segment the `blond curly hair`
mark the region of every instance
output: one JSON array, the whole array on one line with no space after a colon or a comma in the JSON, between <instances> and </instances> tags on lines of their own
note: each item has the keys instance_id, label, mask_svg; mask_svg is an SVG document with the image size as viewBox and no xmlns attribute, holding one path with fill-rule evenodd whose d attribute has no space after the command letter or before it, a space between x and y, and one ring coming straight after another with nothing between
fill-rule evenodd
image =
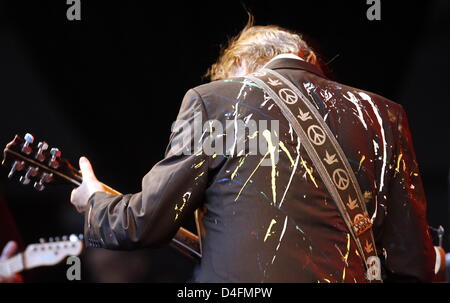
<instances>
[{"instance_id":1,"label":"blond curly hair","mask_svg":"<svg viewBox=\"0 0 450 303\"><path fill-rule=\"evenodd\" d=\"M287 53L295 54L301 57L306 61L313 64L317 64L317 57L315 53L302 38L300 34L291 31L275 25L259 26L255 26L253 16L249 15L249 21L242 31L236 36L230 39L227 47L222 49L221 54L216 62L211 66L206 74L212 81L217 80L222 80L236 75L239 70L244 65L247 72L251 73L257 70L277 55Z\"/></svg>"}]
</instances>

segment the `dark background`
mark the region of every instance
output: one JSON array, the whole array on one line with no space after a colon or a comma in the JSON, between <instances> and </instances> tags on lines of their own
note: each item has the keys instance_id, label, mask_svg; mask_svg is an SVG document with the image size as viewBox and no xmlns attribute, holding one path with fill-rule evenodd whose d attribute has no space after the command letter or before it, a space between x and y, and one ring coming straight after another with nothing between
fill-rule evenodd
<instances>
[{"instance_id":1,"label":"dark background","mask_svg":"<svg viewBox=\"0 0 450 303\"><path fill-rule=\"evenodd\" d=\"M428 214L430 225L448 227L449 136L450 60L450 2L446 0L422 1L382 1L381 21L368 21L366 17L368 6L365 0L343 1L214 1L190 3L173 1L81 1L81 21L67 21L65 0L33 1L10 1L0 0L0 145L4 146L17 134L33 133L37 141L44 140L61 149L64 157L76 163L79 156L84 155L91 159L98 177L104 182L123 192L139 192L141 178L163 155L168 139L171 124L175 118L183 95L190 88L206 82L202 76L217 57L221 45L242 29L248 19L244 7L255 15L257 25L276 24L301 32L325 62L330 77L346 84L378 93L403 105L409 118L428 201ZM7 179L8 168L0 168L0 195L6 200L25 243L36 242L38 238L82 232L83 218L69 205L70 187L52 187L41 193ZM83 281L184 281L190 277L194 263L169 248L128 253L89 250L83 258ZM57 267L33 269L29 279L36 281L65 281L66 264ZM445 246L449 248L448 233L445 238Z\"/></svg>"}]
</instances>

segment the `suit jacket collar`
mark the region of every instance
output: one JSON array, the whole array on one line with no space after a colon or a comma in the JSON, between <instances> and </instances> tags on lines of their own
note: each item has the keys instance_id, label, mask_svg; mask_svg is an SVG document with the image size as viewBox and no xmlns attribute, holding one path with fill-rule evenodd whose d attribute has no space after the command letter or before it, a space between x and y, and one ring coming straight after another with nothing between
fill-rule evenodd
<instances>
[{"instance_id":1,"label":"suit jacket collar","mask_svg":"<svg viewBox=\"0 0 450 303\"><path fill-rule=\"evenodd\" d=\"M321 77L325 77L325 76L322 70L317 66L309 63L305 61L296 59L288 58L279 58L281 59L276 59L266 65L265 68L276 70L277 69L298 69L313 73Z\"/></svg>"}]
</instances>

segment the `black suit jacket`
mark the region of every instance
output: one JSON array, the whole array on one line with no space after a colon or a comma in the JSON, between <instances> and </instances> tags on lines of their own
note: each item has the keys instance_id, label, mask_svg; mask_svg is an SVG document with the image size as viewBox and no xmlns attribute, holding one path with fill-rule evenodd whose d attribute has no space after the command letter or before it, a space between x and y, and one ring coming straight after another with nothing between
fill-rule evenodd
<instances>
[{"instance_id":1,"label":"black suit jacket","mask_svg":"<svg viewBox=\"0 0 450 303\"><path fill-rule=\"evenodd\" d=\"M277 106L257 86L243 78L232 78L222 81L216 81L189 90L182 103L178 118L193 126L196 116L201 115L203 122L216 120L225 126L223 132L209 131L207 125L200 136L183 141L189 131L185 127L173 132L165 158L153 167L143 179L141 192L117 197L103 193L95 193L90 199L90 209L86 215L86 236L90 244L113 249L130 249L155 246L170 240L188 215L198 208L203 208L202 226L203 256L197 282L366 282L363 263L334 202L297 137ZM374 225L373 229L385 280L431 281L435 256L427 226L426 213L426 202L406 115L401 106L375 94L330 81L314 66L296 59L277 59L266 66L281 73L311 98L345 152L360 184ZM238 119L245 121L279 121L279 159L275 167L259 165L264 154L248 155L248 147L232 155L208 154L193 147L196 140L203 143L211 136L220 137L235 124L226 122ZM176 153L181 148L192 153L188 155ZM247 140L259 134L255 133L246 135Z\"/></svg>"}]
</instances>

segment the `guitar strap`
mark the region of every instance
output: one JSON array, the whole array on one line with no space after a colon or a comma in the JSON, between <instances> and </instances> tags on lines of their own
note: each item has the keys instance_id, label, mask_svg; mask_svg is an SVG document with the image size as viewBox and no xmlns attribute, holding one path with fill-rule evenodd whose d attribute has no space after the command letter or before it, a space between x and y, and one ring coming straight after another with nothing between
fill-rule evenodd
<instances>
[{"instance_id":1,"label":"guitar strap","mask_svg":"<svg viewBox=\"0 0 450 303\"><path fill-rule=\"evenodd\" d=\"M320 176L336 204L358 249L360 255L364 261L368 280L372 282L382 282L380 260L377 254L371 223L358 182L344 153L327 124L308 98L294 85L277 72L264 68L246 77L261 87L276 103L299 137L307 153L313 162Z\"/></svg>"}]
</instances>

